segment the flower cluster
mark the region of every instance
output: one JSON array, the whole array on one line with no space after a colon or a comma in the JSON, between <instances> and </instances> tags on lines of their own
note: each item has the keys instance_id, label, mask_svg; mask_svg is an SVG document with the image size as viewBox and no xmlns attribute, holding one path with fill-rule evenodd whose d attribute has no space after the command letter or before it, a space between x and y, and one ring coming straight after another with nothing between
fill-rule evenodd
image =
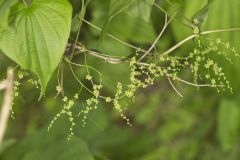
<instances>
[{"instance_id":1,"label":"flower cluster","mask_svg":"<svg viewBox=\"0 0 240 160\"><path fill-rule=\"evenodd\" d=\"M30 79L29 78L28 82L33 85L36 89L39 89L40 87L39 81L38 80Z\"/></svg>"},{"instance_id":2,"label":"flower cluster","mask_svg":"<svg viewBox=\"0 0 240 160\"><path fill-rule=\"evenodd\" d=\"M82 113L83 115L82 124L83 128L86 124L87 115L93 110L96 110L98 107L97 106L99 102L100 90L101 90L103 86L102 85L98 85L94 84L93 87L93 97L90 98L86 100L86 104L85 108L80 111L78 115L79 117Z\"/></svg>"},{"instance_id":3,"label":"flower cluster","mask_svg":"<svg viewBox=\"0 0 240 160\"><path fill-rule=\"evenodd\" d=\"M71 125L69 129L69 133L70 132L68 136L68 140L70 140L70 138L74 135L73 131L74 127L76 124L74 121L74 119L72 109L75 103L78 98L78 94L75 94L74 99L69 99L68 97L64 96L62 100L63 102L63 108L53 119L50 123L50 125L48 127L48 131L50 130L55 122L60 116L65 114L65 116L66 114Z\"/></svg>"},{"instance_id":4,"label":"flower cluster","mask_svg":"<svg viewBox=\"0 0 240 160\"><path fill-rule=\"evenodd\" d=\"M68 116L68 119L71 124L70 129L69 127L70 134L69 132L68 140L74 135L73 130L74 126L76 125L74 121L76 117L80 117L81 114L82 116L82 124L83 128L86 124L86 121L89 113L93 110L96 110L99 102L100 94L100 90L101 90L103 86L100 84L98 85L93 83L93 81L89 73L88 74L85 78L93 84L92 89L92 91L85 86L81 83L81 88L79 92L75 94L73 99L69 99L68 97L63 95L63 87L59 85L56 88L57 94L62 93L63 97L62 99L63 103L63 108L53 119L50 123L48 130L50 130L50 129L58 118L64 114ZM92 94L92 97L84 101L85 100L80 100L83 102L81 108L80 112L78 113L73 112L73 108L77 101L79 101L79 96L82 90L82 88L84 88Z\"/></svg>"},{"instance_id":5,"label":"flower cluster","mask_svg":"<svg viewBox=\"0 0 240 160\"><path fill-rule=\"evenodd\" d=\"M235 49L230 44L219 39L215 40L211 39L207 39L207 43L200 42L200 31L197 25L197 22L195 22L194 34L198 42L195 49L186 56L182 57L165 55L165 56L160 55L154 56L154 60L149 56L147 60L148 63L138 62L135 56L128 61L130 66L129 84L123 84L119 81L116 85L116 91L114 97L101 95L101 91L103 88L101 80L99 84L95 84L93 78L88 69L88 68L93 69L86 65L87 73L84 79L91 83L92 87L88 88L80 81L71 68L74 76L81 86L81 90L83 88L90 93L92 96L86 100L81 100L83 105L81 107L80 112L75 116L82 117L82 126L86 126L86 121L90 112L97 109L100 100L113 104L114 108L127 123L127 125L131 126L130 119L124 114L123 99L134 101L137 90L146 88L154 84L157 78L162 77L166 77L176 81L180 81L197 87L202 86L207 86L216 88L218 92L220 88L232 90L223 70L219 63L215 60L214 55L219 55L223 57L228 61L232 63L232 60L226 51L231 51L235 56L239 57ZM79 94L76 94L73 100L70 100L66 97L63 98L64 106L62 111L54 118L49 127L49 129L57 118L63 114L68 115L71 125L69 139L73 134L73 127L75 126L73 113L71 110L75 103L79 98ZM191 83L180 78L181 71L190 70L193 78ZM63 88L59 84L56 89L58 93L62 92ZM76 65L80 66L84 67L84 65ZM101 74L97 71L100 76Z\"/></svg>"},{"instance_id":6,"label":"flower cluster","mask_svg":"<svg viewBox=\"0 0 240 160\"><path fill-rule=\"evenodd\" d=\"M21 84L22 86L22 81L23 79L27 74L28 73L23 70L21 68L19 71L18 69L17 75L14 81L13 86L13 91L14 93L12 99L11 113L11 117L14 119L15 119L14 114L13 106L15 102L14 101L19 95L19 91Z\"/></svg>"},{"instance_id":7,"label":"flower cluster","mask_svg":"<svg viewBox=\"0 0 240 160\"><path fill-rule=\"evenodd\" d=\"M198 46L200 47L201 46L200 33L200 29L198 25L199 25L199 23L198 19L194 19L193 22L193 34L194 34L196 39L197 39Z\"/></svg>"}]
</instances>

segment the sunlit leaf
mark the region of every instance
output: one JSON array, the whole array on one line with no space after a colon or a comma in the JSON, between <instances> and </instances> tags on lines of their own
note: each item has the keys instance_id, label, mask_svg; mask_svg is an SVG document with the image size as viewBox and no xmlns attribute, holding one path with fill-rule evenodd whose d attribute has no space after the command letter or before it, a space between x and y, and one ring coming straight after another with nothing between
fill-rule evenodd
<instances>
[{"instance_id":1,"label":"sunlit leaf","mask_svg":"<svg viewBox=\"0 0 240 160\"><path fill-rule=\"evenodd\" d=\"M10 15L11 21L12 22L4 34L2 39L0 42L0 47L4 53L22 67L30 70L36 74L39 77L42 88L42 95L46 88L48 82L52 74L56 68L59 63L62 56L64 52L70 32L72 8L67 0L36 0L28 7L19 2L14 6Z\"/></svg>"}]
</instances>

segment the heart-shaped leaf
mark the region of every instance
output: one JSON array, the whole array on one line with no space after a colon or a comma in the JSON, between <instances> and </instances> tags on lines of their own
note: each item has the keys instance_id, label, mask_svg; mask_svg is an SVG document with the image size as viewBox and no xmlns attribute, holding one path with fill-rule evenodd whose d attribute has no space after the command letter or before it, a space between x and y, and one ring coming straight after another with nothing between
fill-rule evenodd
<instances>
[{"instance_id":1,"label":"heart-shaped leaf","mask_svg":"<svg viewBox=\"0 0 240 160\"><path fill-rule=\"evenodd\" d=\"M23 68L28 69L36 74L39 78L41 85L41 93L44 93L48 82L52 74L56 68L60 61L65 49L69 37L71 24L72 8L70 4L67 0L33 0L31 6L26 6L22 3L18 2L12 9L10 15L10 22L9 26L4 33L2 38L0 41L0 47L5 54L17 63Z\"/></svg>"}]
</instances>

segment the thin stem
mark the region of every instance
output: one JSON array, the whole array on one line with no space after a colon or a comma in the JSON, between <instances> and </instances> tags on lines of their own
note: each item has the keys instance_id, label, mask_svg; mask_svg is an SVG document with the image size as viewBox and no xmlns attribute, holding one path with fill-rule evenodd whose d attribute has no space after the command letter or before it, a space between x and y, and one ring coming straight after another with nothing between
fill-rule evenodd
<instances>
[{"instance_id":1,"label":"thin stem","mask_svg":"<svg viewBox=\"0 0 240 160\"><path fill-rule=\"evenodd\" d=\"M114 63L108 59L110 57L104 57L104 55L99 56L100 53L95 52L91 52L90 56L91 55L98 58L105 60L105 61L110 63L112 64L116 64L125 63L127 62L126 59L113 58L117 61L114 61L114 62L118 61L120 63ZM195 84L184 80L177 77L174 77L175 79L184 83L187 84L197 87L213 87L212 85L208 84ZM150 64L142 62L137 62L138 65L146 66L150 66ZM75 65L82 66L83 68L83 65L78 64L71 62L67 60L67 62ZM174 78L170 75L166 75L169 77ZM218 86L222 87L222 85L215 85ZM90 52L86 52L89 53L90 53ZM74 76L76 76L75 74Z\"/></svg>"},{"instance_id":2,"label":"thin stem","mask_svg":"<svg viewBox=\"0 0 240 160\"><path fill-rule=\"evenodd\" d=\"M181 46L185 43L194 38L195 36L196 35L192 35L188 37L183 40L177 44L166 51L159 55L164 56L172 52Z\"/></svg>"},{"instance_id":3,"label":"thin stem","mask_svg":"<svg viewBox=\"0 0 240 160\"><path fill-rule=\"evenodd\" d=\"M68 63L68 64L73 75L79 84L87 91L93 95L94 95L93 91L92 91L86 86L85 86L77 76L74 71L71 65L71 63ZM99 98L105 99L106 97L99 95Z\"/></svg>"},{"instance_id":4,"label":"thin stem","mask_svg":"<svg viewBox=\"0 0 240 160\"><path fill-rule=\"evenodd\" d=\"M27 7L29 7L27 2L24 0L22 0L23 4Z\"/></svg>"},{"instance_id":5,"label":"thin stem","mask_svg":"<svg viewBox=\"0 0 240 160\"><path fill-rule=\"evenodd\" d=\"M100 76L105 78L101 73L101 72L94 68L90 66L83 65L72 62L67 59L65 59L66 62L73 65L80 67L85 67L83 68L87 67L93 70L94 71Z\"/></svg>"},{"instance_id":6,"label":"thin stem","mask_svg":"<svg viewBox=\"0 0 240 160\"><path fill-rule=\"evenodd\" d=\"M176 88L173 84L170 78L168 76L167 78L170 84L176 93L182 98L183 98L183 96Z\"/></svg>"},{"instance_id":7,"label":"thin stem","mask_svg":"<svg viewBox=\"0 0 240 160\"><path fill-rule=\"evenodd\" d=\"M151 46L147 51L148 52L143 53L145 54L141 56L138 61L139 62L142 60L150 53L157 43L162 36L165 31L170 23L175 16L177 14L175 13L168 22L167 19L167 14L165 14L165 22L164 26L156 39Z\"/></svg>"},{"instance_id":8,"label":"thin stem","mask_svg":"<svg viewBox=\"0 0 240 160\"><path fill-rule=\"evenodd\" d=\"M191 85L197 87L225 87L222 85L218 85L204 84L197 84L186 81L177 77L175 77L175 79L186 84Z\"/></svg>"},{"instance_id":9,"label":"thin stem","mask_svg":"<svg viewBox=\"0 0 240 160\"><path fill-rule=\"evenodd\" d=\"M72 73L75 78L80 85L87 91L92 94L95 94L93 92L80 81L77 76L73 70L73 69L70 63L69 62L69 66Z\"/></svg>"},{"instance_id":10,"label":"thin stem","mask_svg":"<svg viewBox=\"0 0 240 160\"><path fill-rule=\"evenodd\" d=\"M202 33L200 34L205 35L213 33L228 32L231 31L236 31L240 30L240 27L234 27L236 28L231 28L221 29L211 30L202 32Z\"/></svg>"},{"instance_id":11,"label":"thin stem","mask_svg":"<svg viewBox=\"0 0 240 160\"><path fill-rule=\"evenodd\" d=\"M80 23L77 33L74 43L71 55L73 55L75 51L75 46L76 46L81 32L82 22L83 21L80 21ZM81 20L85 17L86 11L86 5L88 4L85 4L85 0L82 0L82 4L80 18Z\"/></svg>"},{"instance_id":12,"label":"thin stem","mask_svg":"<svg viewBox=\"0 0 240 160\"><path fill-rule=\"evenodd\" d=\"M168 3L172 6L173 5L172 2L171 2L168 0L166 0L167 2Z\"/></svg>"},{"instance_id":13,"label":"thin stem","mask_svg":"<svg viewBox=\"0 0 240 160\"><path fill-rule=\"evenodd\" d=\"M98 53L98 52L87 50L87 53L91 55L99 58L105 60L103 61L107 62L111 64L119 64L123 62L124 62L124 58L116 58L106 55Z\"/></svg>"},{"instance_id":14,"label":"thin stem","mask_svg":"<svg viewBox=\"0 0 240 160\"><path fill-rule=\"evenodd\" d=\"M190 23L190 24L188 24L185 23L177 19L176 20L183 24L185 26L192 29L192 26L190 25L192 23L191 22L184 14L180 13L184 18L186 20L187 20L188 23ZM155 2L154 1L154 6L158 8L160 10L166 14L168 14L169 17L173 17L169 14L171 13L169 13L165 10L159 5Z\"/></svg>"},{"instance_id":15,"label":"thin stem","mask_svg":"<svg viewBox=\"0 0 240 160\"><path fill-rule=\"evenodd\" d=\"M104 60L109 63L114 64L118 64L126 62L127 59L125 58L117 58L112 56L106 55L93 51L87 50L89 52L87 52L88 54L93 56ZM184 39L177 44L172 47L166 51L161 54L160 55L160 56L164 56L169 54L187 42L192 39L195 38L196 35L190 35L190 36ZM220 29L205 31L200 34L202 35L206 35L214 33L218 33L232 31L240 31L240 27L238 28L234 28ZM80 50L82 49L81 46L76 46L76 49ZM146 65L146 63L137 62L139 63L137 64Z\"/></svg>"},{"instance_id":16,"label":"thin stem","mask_svg":"<svg viewBox=\"0 0 240 160\"><path fill-rule=\"evenodd\" d=\"M101 59L108 63L113 64L119 64L123 62L125 62L123 61L127 58L121 58L114 56L107 55L99 53L100 52L93 51L86 49L84 48L86 47L79 46L75 46L75 50L76 48L79 52L80 50L80 53L85 52L90 55ZM72 46L70 45L72 44L68 44L68 47ZM75 55L77 55L76 53Z\"/></svg>"},{"instance_id":17,"label":"thin stem","mask_svg":"<svg viewBox=\"0 0 240 160\"><path fill-rule=\"evenodd\" d=\"M87 60L86 52L84 52L84 63L86 64L84 64L86 67L87 74L90 75L90 74L88 67ZM92 84L93 87L94 84L92 79L90 80ZM101 81L101 75L100 77L100 83Z\"/></svg>"},{"instance_id":18,"label":"thin stem","mask_svg":"<svg viewBox=\"0 0 240 160\"><path fill-rule=\"evenodd\" d=\"M63 84L63 76L64 78L63 73L63 65L61 62L58 67L57 78L58 87L59 85L61 88L60 92L57 93L55 97L56 99L57 97L60 93L61 93L63 97L64 93L63 87L64 89Z\"/></svg>"},{"instance_id":19,"label":"thin stem","mask_svg":"<svg viewBox=\"0 0 240 160\"><path fill-rule=\"evenodd\" d=\"M161 56L164 56L169 54L181 46L185 43L192 39L196 37L196 35L192 34L194 35L191 35L188 37L184 39L177 44L172 47L166 51L161 54ZM240 28L229 28L225 29L220 29L212 30L201 32L201 35L206 35L214 33L228 32L233 31L239 31L240 29Z\"/></svg>"},{"instance_id":20,"label":"thin stem","mask_svg":"<svg viewBox=\"0 0 240 160\"><path fill-rule=\"evenodd\" d=\"M154 1L154 6L155 6L163 12L169 16L172 17L169 13L160 6L155 2Z\"/></svg>"},{"instance_id":21,"label":"thin stem","mask_svg":"<svg viewBox=\"0 0 240 160\"><path fill-rule=\"evenodd\" d=\"M116 37L111 34L107 33L108 36L113 39L124 45L136 50L137 50L141 52L146 52L146 50L140 48L125 42ZM90 26L101 32L102 30L102 29L88 21L84 19L81 20Z\"/></svg>"},{"instance_id":22,"label":"thin stem","mask_svg":"<svg viewBox=\"0 0 240 160\"><path fill-rule=\"evenodd\" d=\"M191 85L197 87L214 87L213 85L209 84L197 84L189 82L178 77L174 77L171 75L165 75L168 77L174 78L175 79L186 84ZM146 66L146 67L150 66L150 64L142 62L137 62L138 65ZM215 87L224 87L223 85L215 85Z\"/></svg>"},{"instance_id":23,"label":"thin stem","mask_svg":"<svg viewBox=\"0 0 240 160\"><path fill-rule=\"evenodd\" d=\"M106 55L93 51L87 50L87 53L93 56L104 60L109 63L113 64L117 64L126 62L127 59L125 58L117 58L112 56ZM190 35L190 36L184 39L177 44L172 47L166 51L161 54L161 56L164 56L169 54L181 46L185 43L194 38L195 38L196 35ZM220 29L205 31L200 34L202 35L206 35L214 33L218 33L232 31L240 31L240 27L238 28L234 28ZM80 50L82 49L81 46L76 46L76 49ZM145 65L147 64L145 63L137 62L140 64Z\"/></svg>"},{"instance_id":24,"label":"thin stem","mask_svg":"<svg viewBox=\"0 0 240 160\"><path fill-rule=\"evenodd\" d=\"M94 51L86 50L88 52L85 52L93 56L104 60L109 63L113 64L117 64L124 63L128 62L127 58L118 58L111 56L102 54ZM159 56L162 56L167 55L175 50L182 45L195 37L197 35L190 35L190 36L184 39L180 42L171 48L164 52ZM190 85L197 87L223 87L223 85L219 85L203 84L197 84L186 81L177 77L173 77L170 75L166 75L169 77L174 78L179 81L184 83ZM234 28L220 29L205 31L200 34L202 35L206 35L214 33L226 32L231 31L236 31L240 30L240 26L239 28ZM148 66L151 64L140 62L138 61L137 64L139 65ZM82 49L81 46L77 46L77 49L81 50ZM85 88L84 85L83 87ZM74 76L76 76L75 74ZM71 69L71 66L70 67Z\"/></svg>"}]
</instances>

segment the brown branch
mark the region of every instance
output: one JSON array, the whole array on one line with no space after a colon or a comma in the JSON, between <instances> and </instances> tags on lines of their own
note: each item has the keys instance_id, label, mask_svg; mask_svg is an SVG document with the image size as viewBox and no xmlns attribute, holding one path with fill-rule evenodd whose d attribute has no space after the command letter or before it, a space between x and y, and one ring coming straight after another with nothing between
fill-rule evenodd
<instances>
[{"instance_id":1,"label":"brown branch","mask_svg":"<svg viewBox=\"0 0 240 160\"><path fill-rule=\"evenodd\" d=\"M12 103L13 87L13 69L11 68L9 68L7 74L6 86L5 89L6 89L4 97L3 104L1 109L0 118L0 144L2 143L6 128L10 112Z\"/></svg>"},{"instance_id":2,"label":"brown branch","mask_svg":"<svg viewBox=\"0 0 240 160\"><path fill-rule=\"evenodd\" d=\"M77 50L81 52L81 53L84 52L85 52L90 55L103 60L108 63L113 64L118 64L126 62L126 58L121 58L115 57L108 55L102 54L96 51L92 51L87 49L85 49L85 47L80 45L76 45L75 48L75 50ZM70 48L71 48L72 44L68 44L67 47L66 52L69 52Z\"/></svg>"},{"instance_id":3,"label":"brown branch","mask_svg":"<svg viewBox=\"0 0 240 160\"><path fill-rule=\"evenodd\" d=\"M103 59L104 61L112 64L119 64L124 62L125 58L118 58L112 57L108 55L101 54L97 52L89 50L86 50L88 54L96 57L99 58Z\"/></svg>"}]
</instances>

